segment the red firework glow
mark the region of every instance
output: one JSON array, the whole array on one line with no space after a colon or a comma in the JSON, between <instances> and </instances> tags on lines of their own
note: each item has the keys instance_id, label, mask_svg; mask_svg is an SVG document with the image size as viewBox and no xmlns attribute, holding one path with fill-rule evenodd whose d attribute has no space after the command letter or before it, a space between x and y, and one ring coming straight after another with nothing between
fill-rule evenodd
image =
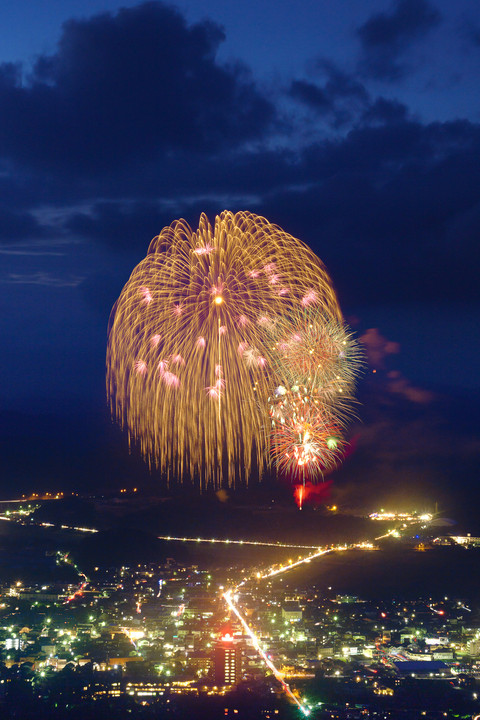
<instances>
[{"instance_id":1,"label":"red firework glow","mask_svg":"<svg viewBox=\"0 0 480 720\"><path fill-rule=\"evenodd\" d=\"M310 482L306 482L305 484L299 484L294 486L294 498L297 505L301 510L305 502L314 503L320 503L327 499L330 493L330 488L332 484L332 479L320 484L314 484Z\"/></svg>"}]
</instances>

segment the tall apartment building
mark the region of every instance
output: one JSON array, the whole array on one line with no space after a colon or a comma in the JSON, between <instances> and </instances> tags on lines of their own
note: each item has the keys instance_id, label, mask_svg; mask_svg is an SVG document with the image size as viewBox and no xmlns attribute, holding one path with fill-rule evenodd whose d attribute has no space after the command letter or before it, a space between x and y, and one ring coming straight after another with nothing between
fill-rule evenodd
<instances>
[{"instance_id":1,"label":"tall apartment building","mask_svg":"<svg viewBox=\"0 0 480 720\"><path fill-rule=\"evenodd\" d=\"M227 633L216 645L214 653L214 660L215 682L219 685L234 685L241 679L242 673L242 652L240 643Z\"/></svg>"}]
</instances>

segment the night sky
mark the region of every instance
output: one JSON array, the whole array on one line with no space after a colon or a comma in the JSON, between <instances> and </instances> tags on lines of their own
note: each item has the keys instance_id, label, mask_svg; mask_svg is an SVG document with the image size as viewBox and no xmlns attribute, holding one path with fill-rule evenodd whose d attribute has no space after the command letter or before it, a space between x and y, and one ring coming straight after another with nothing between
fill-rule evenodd
<instances>
[{"instance_id":1,"label":"night sky","mask_svg":"<svg viewBox=\"0 0 480 720\"><path fill-rule=\"evenodd\" d=\"M0 495L26 488L112 486L130 472L145 480L143 467L122 457L124 441L108 423L104 386L106 330L110 309L136 263L144 256L151 238L176 218L185 217L195 228L202 210L211 218L224 209L257 212L309 244L325 263L334 280L346 318L365 343L370 364L360 387L359 424L353 428L353 452L336 480L339 494L355 499L351 488L369 487L372 495L420 486L450 509L452 494L474 492L479 474L479 401L480 67L480 8L468 0L401 0L390 3L372 0L234 2L218 0L118 4L112 0L21 0L0 5L0 24L4 30L0 55L0 291L2 470Z\"/></svg>"}]
</instances>

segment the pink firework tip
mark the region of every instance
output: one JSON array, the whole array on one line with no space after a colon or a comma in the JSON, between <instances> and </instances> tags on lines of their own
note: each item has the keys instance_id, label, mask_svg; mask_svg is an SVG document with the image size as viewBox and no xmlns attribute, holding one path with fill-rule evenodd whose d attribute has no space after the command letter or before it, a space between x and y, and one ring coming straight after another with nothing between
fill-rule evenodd
<instances>
[{"instance_id":1,"label":"pink firework tip","mask_svg":"<svg viewBox=\"0 0 480 720\"><path fill-rule=\"evenodd\" d=\"M238 322L241 326L245 326L249 324L250 322L248 318L244 315L243 314L239 316L238 317Z\"/></svg>"},{"instance_id":2,"label":"pink firework tip","mask_svg":"<svg viewBox=\"0 0 480 720\"><path fill-rule=\"evenodd\" d=\"M223 325L219 327L219 335L225 335L227 332L227 326Z\"/></svg>"},{"instance_id":3,"label":"pink firework tip","mask_svg":"<svg viewBox=\"0 0 480 720\"><path fill-rule=\"evenodd\" d=\"M242 355L247 350L249 346L247 342L241 341L243 342L240 342L237 349L239 354Z\"/></svg>"},{"instance_id":4,"label":"pink firework tip","mask_svg":"<svg viewBox=\"0 0 480 720\"><path fill-rule=\"evenodd\" d=\"M150 342L151 346L154 347L158 346L159 343L161 339L161 335L160 334L156 334L151 337Z\"/></svg>"},{"instance_id":5,"label":"pink firework tip","mask_svg":"<svg viewBox=\"0 0 480 720\"><path fill-rule=\"evenodd\" d=\"M145 375L147 371L147 366L146 362L142 360L137 360L134 365L136 373L140 375Z\"/></svg>"},{"instance_id":6,"label":"pink firework tip","mask_svg":"<svg viewBox=\"0 0 480 720\"><path fill-rule=\"evenodd\" d=\"M175 316L180 316L183 314L184 310L184 308L182 304L180 303L173 305L172 311Z\"/></svg>"},{"instance_id":7,"label":"pink firework tip","mask_svg":"<svg viewBox=\"0 0 480 720\"><path fill-rule=\"evenodd\" d=\"M165 371L163 374L163 380L167 386L171 388L175 388L179 387L180 381L179 377L173 373L169 371Z\"/></svg>"},{"instance_id":8,"label":"pink firework tip","mask_svg":"<svg viewBox=\"0 0 480 720\"><path fill-rule=\"evenodd\" d=\"M157 368L159 372L160 375L163 376L165 372L166 372L168 367L168 363L165 361L160 361L158 364Z\"/></svg>"},{"instance_id":9,"label":"pink firework tip","mask_svg":"<svg viewBox=\"0 0 480 720\"><path fill-rule=\"evenodd\" d=\"M316 292L312 289L305 294L301 300L301 304L305 307L306 307L314 303L318 302L318 296Z\"/></svg>"},{"instance_id":10,"label":"pink firework tip","mask_svg":"<svg viewBox=\"0 0 480 720\"><path fill-rule=\"evenodd\" d=\"M193 250L194 253L198 255L205 255L209 254L215 250L214 246L208 243L203 246L199 246Z\"/></svg>"},{"instance_id":11,"label":"pink firework tip","mask_svg":"<svg viewBox=\"0 0 480 720\"><path fill-rule=\"evenodd\" d=\"M143 302L148 305L153 299L150 291L148 287L144 286L143 286L139 288L139 291L143 299Z\"/></svg>"},{"instance_id":12,"label":"pink firework tip","mask_svg":"<svg viewBox=\"0 0 480 720\"><path fill-rule=\"evenodd\" d=\"M221 396L221 389L215 385L213 386L207 387L206 390L208 397L215 400L219 400Z\"/></svg>"},{"instance_id":13,"label":"pink firework tip","mask_svg":"<svg viewBox=\"0 0 480 720\"><path fill-rule=\"evenodd\" d=\"M265 367L267 363L266 357L260 356L257 358L257 363L259 366L260 367Z\"/></svg>"},{"instance_id":14,"label":"pink firework tip","mask_svg":"<svg viewBox=\"0 0 480 720\"><path fill-rule=\"evenodd\" d=\"M215 369L215 375L217 378L221 378L223 376L223 372L222 367L220 364L216 364Z\"/></svg>"},{"instance_id":15,"label":"pink firework tip","mask_svg":"<svg viewBox=\"0 0 480 720\"><path fill-rule=\"evenodd\" d=\"M197 349L198 348L205 348L206 344L206 341L204 337L203 336L199 336L196 342Z\"/></svg>"},{"instance_id":16,"label":"pink firework tip","mask_svg":"<svg viewBox=\"0 0 480 720\"><path fill-rule=\"evenodd\" d=\"M174 354L171 356L171 360L172 364L182 365L183 366L185 365L185 361L183 357L179 354Z\"/></svg>"},{"instance_id":17,"label":"pink firework tip","mask_svg":"<svg viewBox=\"0 0 480 720\"><path fill-rule=\"evenodd\" d=\"M274 272L276 268L276 263L274 262L270 262L265 265L264 268L263 268L266 274L270 274Z\"/></svg>"}]
</instances>

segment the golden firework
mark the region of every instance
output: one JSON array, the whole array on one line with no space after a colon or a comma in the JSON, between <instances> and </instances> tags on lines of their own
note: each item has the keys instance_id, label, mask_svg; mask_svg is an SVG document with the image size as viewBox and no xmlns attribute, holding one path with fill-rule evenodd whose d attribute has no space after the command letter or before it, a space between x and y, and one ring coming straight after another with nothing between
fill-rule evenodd
<instances>
[{"instance_id":1,"label":"golden firework","mask_svg":"<svg viewBox=\"0 0 480 720\"><path fill-rule=\"evenodd\" d=\"M226 210L215 218L214 229L203 213L195 233L184 220L175 221L152 240L147 255L134 270L110 314L107 353L107 391L113 416L128 432L130 441L138 444L147 461L172 480L192 479L203 489L247 481L253 471L260 476L268 460L269 430L264 411L272 388L276 386L266 326L277 318L290 314L300 307L319 307L327 321L341 323L341 314L331 281L323 264L305 244L263 218L247 212L232 213Z\"/></svg>"}]
</instances>

